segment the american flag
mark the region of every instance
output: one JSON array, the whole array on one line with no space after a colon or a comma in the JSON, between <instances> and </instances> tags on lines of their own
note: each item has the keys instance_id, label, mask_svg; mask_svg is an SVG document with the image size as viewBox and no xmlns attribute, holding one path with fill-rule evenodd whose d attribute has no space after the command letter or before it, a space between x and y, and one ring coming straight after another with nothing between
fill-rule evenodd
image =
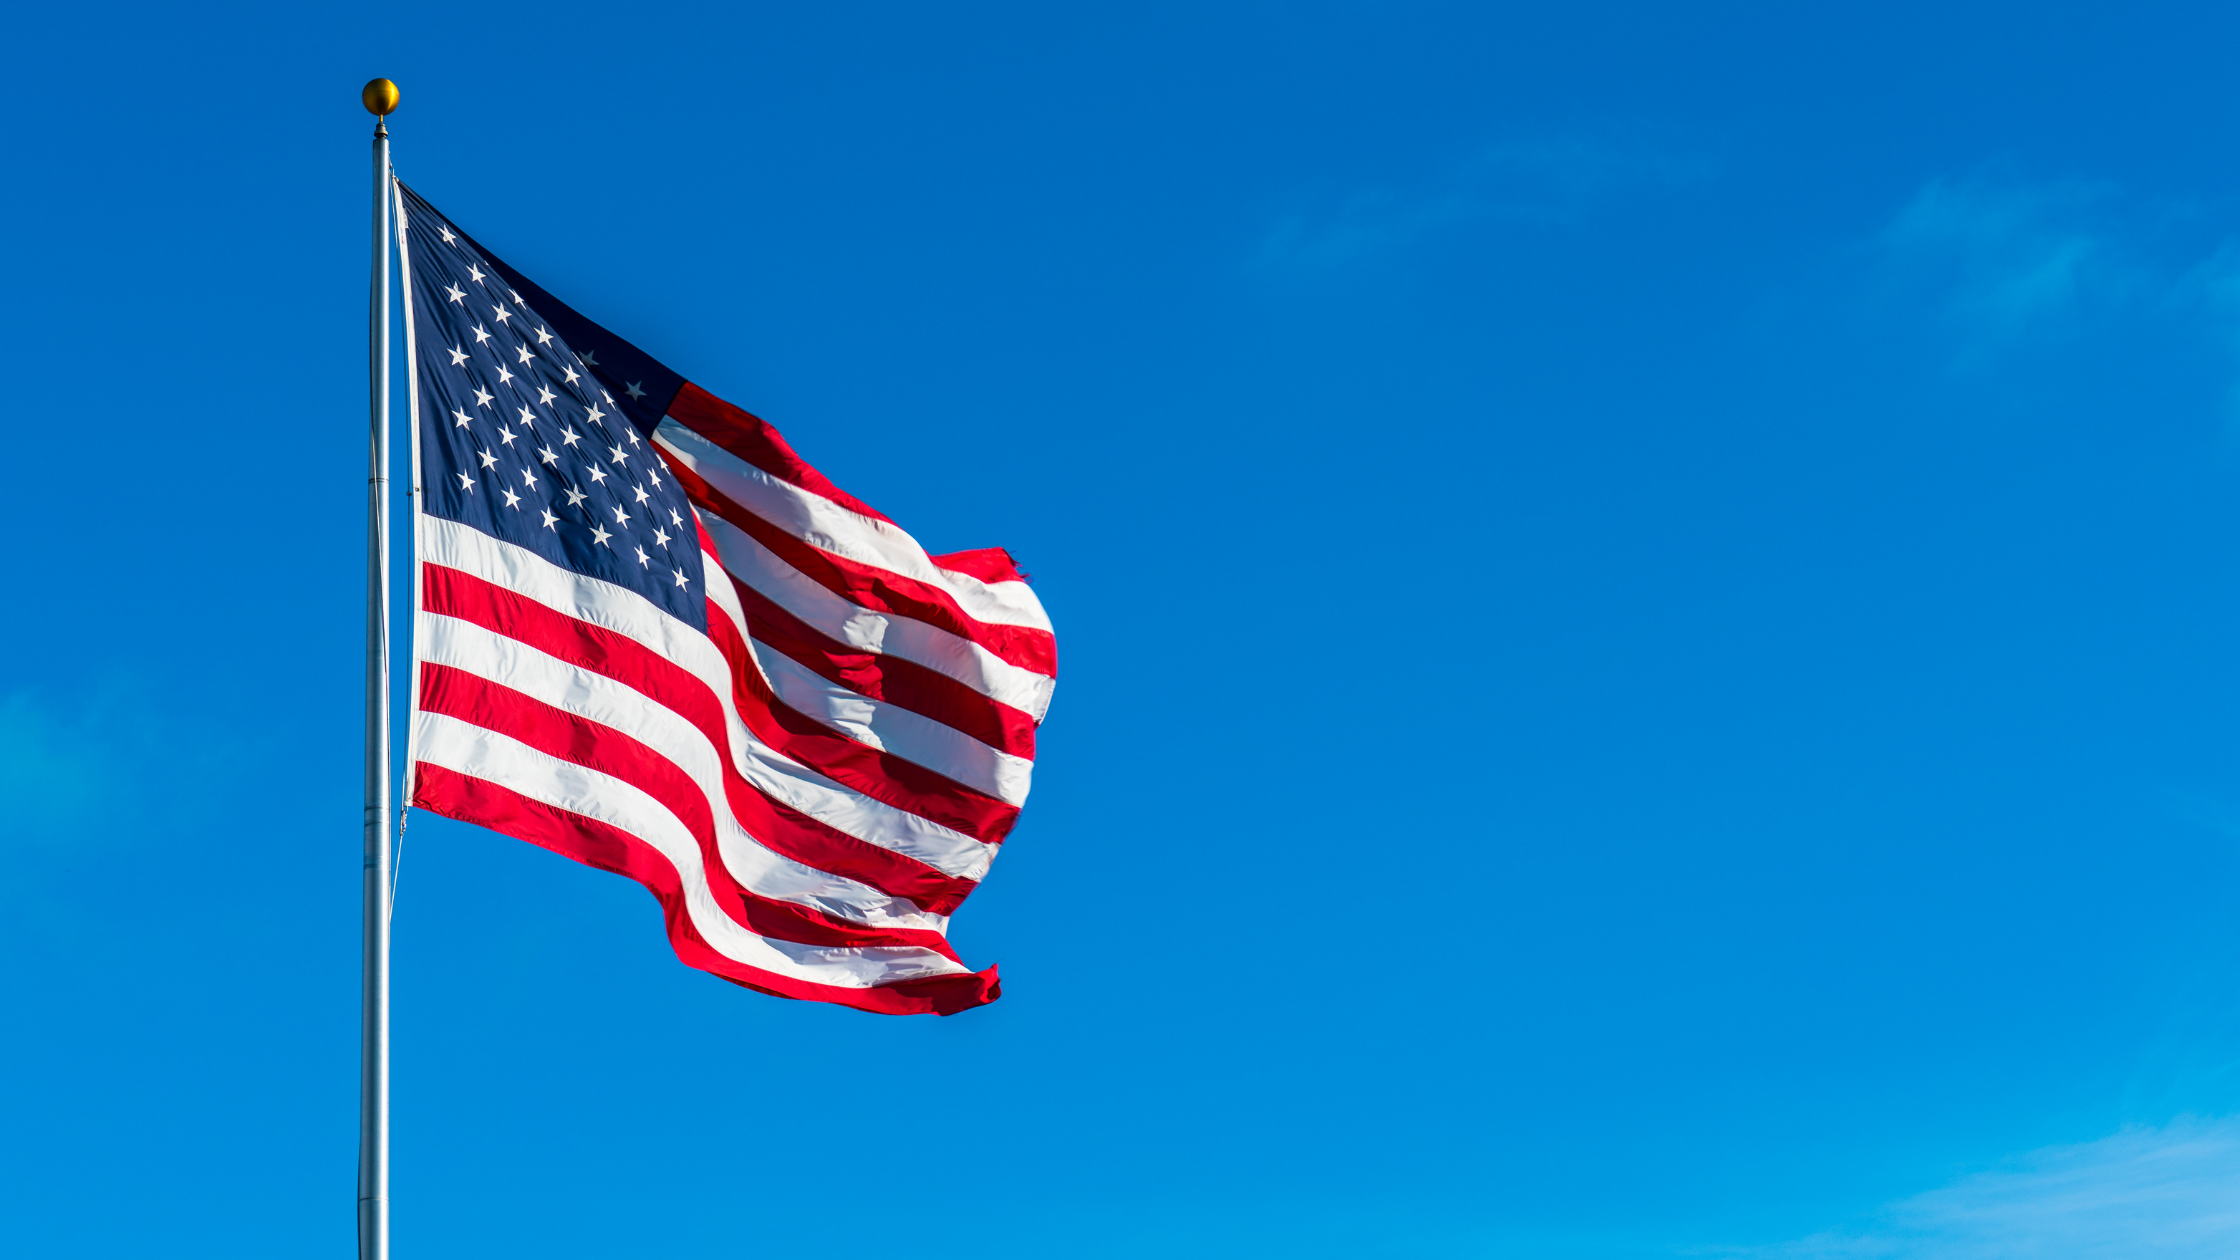
<instances>
[{"instance_id":1,"label":"american flag","mask_svg":"<svg viewBox=\"0 0 2240 1260\"><path fill-rule=\"evenodd\" d=\"M983 877L1028 794L1036 732L1054 688L1055 640L1043 608L1008 554L997 548L929 556L906 531L819 475L764 421L711 395L530 283L399 183L415 430L417 594L408 802L639 880L660 900L672 946L684 962L762 992L889 1013L956 1012L997 998L997 971L967 968L945 939L949 917Z\"/></svg>"}]
</instances>

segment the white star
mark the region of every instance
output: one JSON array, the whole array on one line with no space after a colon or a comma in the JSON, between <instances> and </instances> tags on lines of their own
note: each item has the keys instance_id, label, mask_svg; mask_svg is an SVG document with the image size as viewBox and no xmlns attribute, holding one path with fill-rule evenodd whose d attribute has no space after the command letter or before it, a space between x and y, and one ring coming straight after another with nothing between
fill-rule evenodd
<instances>
[{"instance_id":1,"label":"white star","mask_svg":"<svg viewBox=\"0 0 2240 1260\"><path fill-rule=\"evenodd\" d=\"M532 469L524 468L523 473L526 488L534 490L538 484L538 479L536 478Z\"/></svg>"},{"instance_id":2,"label":"white star","mask_svg":"<svg viewBox=\"0 0 2240 1260\"><path fill-rule=\"evenodd\" d=\"M475 391L475 399L478 406L488 406L494 397L489 392L478 386Z\"/></svg>"},{"instance_id":3,"label":"white star","mask_svg":"<svg viewBox=\"0 0 2240 1260\"><path fill-rule=\"evenodd\" d=\"M491 453L486 450L479 451L479 456L485 468L492 467L497 463L496 457Z\"/></svg>"},{"instance_id":4,"label":"white star","mask_svg":"<svg viewBox=\"0 0 2240 1260\"><path fill-rule=\"evenodd\" d=\"M588 421L594 423L603 423L603 419L604 413L600 410L596 404L593 404L587 417Z\"/></svg>"},{"instance_id":5,"label":"white star","mask_svg":"<svg viewBox=\"0 0 2240 1260\"><path fill-rule=\"evenodd\" d=\"M439 230L443 243L447 244L451 244L455 242L456 238L455 234L446 226L439 226Z\"/></svg>"},{"instance_id":6,"label":"white star","mask_svg":"<svg viewBox=\"0 0 2240 1260\"><path fill-rule=\"evenodd\" d=\"M510 445L515 439L515 435L508 429L502 427L500 433L502 445Z\"/></svg>"},{"instance_id":7,"label":"white star","mask_svg":"<svg viewBox=\"0 0 2240 1260\"><path fill-rule=\"evenodd\" d=\"M585 351L580 356L581 360L585 363L592 366L599 366L593 353L589 351Z\"/></svg>"},{"instance_id":8,"label":"white star","mask_svg":"<svg viewBox=\"0 0 2240 1260\"><path fill-rule=\"evenodd\" d=\"M634 547L636 556L640 560L642 568L648 567L650 563L650 558L642 546Z\"/></svg>"},{"instance_id":9,"label":"white star","mask_svg":"<svg viewBox=\"0 0 2240 1260\"><path fill-rule=\"evenodd\" d=\"M512 373L504 364L500 363L498 367L498 378L502 384L509 384L513 378Z\"/></svg>"},{"instance_id":10,"label":"white star","mask_svg":"<svg viewBox=\"0 0 2240 1260\"><path fill-rule=\"evenodd\" d=\"M526 345L517 347L520 362L525 366L535 358Z\"/></svg>"},{"instance_id":11,"label":"white star","mask_svg":"<svg viewBox=\"0 0 2240 1260\"><path fill-rule=\"evenodd\" d=\"M627 439L632 446L640 444L640 440L634 426L627 433Z\"/></svg>"},{"instance_id":12,"label":"white star","mask_svg":"<svg viewBox=\"0 0 2240 1260\"><path fill-rule=\"evenodd\" d=\"M463 490L470 493L475 482L464 472L455 474L461 482Z\"/></svg>"},{"instance_id":13,"label":"white star","mask_svg":"<svg viewBox=\"0 0 2240 1260\"><path fill-rule=\"evenodd\" d=\"M542 524L549 529L553 529L556 523L556 516L548 510L540 509L540 514L542 518Z\"/></svg>"},{"instance_id":14,"label":"white star","mask_svg":"<svg viewBox=\"0 0 2240 1260\"><path fill-rule=\"evenodd\" d=\"M565 429L563 435L563 441L564 447L571 446L580 440L580 435L575 434L571 429Z\"/></svg>"},{"instance_id":15,"label":"white star","mask_svg":"<svg viewBox=\"0 0 2240 1260\"><path fill-rule=\"evenodd\" d=\"M564 377L565 383L574 384L580 379L579 375L573 367L564 366Z\"/></svg>"},{"instance_id":16,"label":"white star","mask_svg":"<svg viewBox=\"0 0 2240 1260\"><path fill-rule=\"evenodd\" d=\"M494 317L502 326L513 314L501 305L496 305L492 307Z\"/></svg>"},{"instance_id":17,"label":"white star","mask_svg":"<svg viewBox=\"0 0 2240 1260\"><path fill-rule=\"evenodd\" d=\"M622 507L617 506L612 509L618 525L623 525L627 524L629 517Z\"/></svg>"},{"instance_id":18,"label":"white star","mask_svg":"<svg viewBox=\"0 0 2240 1260\"><path fill-rule=\"evenodd\" d=\"M526 406L518 407L519 422L526 427L533 428L534 416L532 409Z\"/></svg>"},{"instance_id":19,"label":"white star","mask_svg":"<svg viewBox=\"0 0 2240 1260\"><path fill-rule=\"evenodd\" d=\"M653 466L649 467L648 472L649 479L654 486L658 489L662 484L659 475L659 471L658 462Z\"/></svg>"},{"instance_id":20,"label":"white star","mask_svg":"<svg viewBox=\"0 0 2240 1260\"><path fill-rule=\"evenodd\" d=\"M687 578L680 569L674 570L675 580L675 585L680 588L687 586Z\"/></svg>"},{"instance_id":21,"label":"white star","mask_svg":"<svg viewBox=\"0 0 2240 1260\"><path fill-rule=\"evenodd\" d=\"M556 400L557 394L547 386L540 386L538 400L540 404L549 406Z\"/></svg>"},{"instance_id":22,"label":"white star","mask_svg":"<svg viewBox=\"0 0 2240 1260\"><path fill-rule=\"evenodd\" d=\"M566 490L569 506L577 506L586 500L587 495L576 488L571 487Z\"/></svg>"},{"instance_id":23,"label":"white star","mask_svg":"<svg viewBox=\"0 0 2240 1260\"><path fill-rule=\"evenodd\" d=\"M614 406L614 401L610 393L608 393L602 390L602 396L607 403Z\"/></svg>"},{"instance_id":24,"label":"white star","mask_svg":"<svg viewBox=\"0 0 2240 1260\"><path fill-rule=\"evenodd\" d=\"M670 516L673 523L681 529L683 522L681 517L673 507L670 510Z\"/></svg>"},{"instance_id":25,"label":"white star","mask_svg":"<svg viewBox=\"0 0 2240 1260\"><path fill-rule=\"evenodd\" d=\"M453 414L456 419L456 427L468 427L472 418L461 409L455 409Z\"/></svg>"},{"instance_id":26,"label":"white star","mask_svg":"<svg viewBox=\"0 0 2240 1260\"><path fill-rule=\"evenodd\" d=\"M474 264L470 263L470 269L469 274L471 279L479 285L483 283L485 277L485 273L480 272L478 267Z\"/></svg>"},{"instance_id":27,"label":"white star","mask_svg":"<svg viewBox=\"0 0 2240 1260\"><path fill-rule=\"evenodd\" d=\"M540 327L535 334L540 346L549 344L553 339L553 335L546 328Z\"/></svg>"},{"instance_id":28,"label":"white star","mask_svg":"<svg viewBox=\"0 0 2240 1260\"><path fill-rule=\"evenodd\" d=\"M506 504L509 508L513 508L517 510L521 497L509 489L504 489L500 492L505 496Z\"/></svg>"},{"instance_id":29,"label":"white star","mask_svg":"<svg viewBox=\"0 0 2240 1260\"><path fill-rule=\"evenodd\" d=\"M455 303L463 305L464 292L458 286L453 285L447 287L446 291L449 298Z\"/></svg>"},{"instance_id":30,"label":"white star","mask_svg":"<svg viewBox=\"0 0 2240 1260\"><path fill-rule=\"evenodd\" d=\"M657 526L655 537L656 545L666 546L670 540L668 534Z\"/></svg>"},{"instance_id":31,"label":"white star","mask_svg":"<svg viewBox=\"0 0 2240 1260\"><path fill-rule=\"evenodd\" d=\"M611 534L601 526L595 524L593 540L597 545L607 545Z\"/></svg>"},{"instance_id":32,"label":"white star","mask_svg":"<svg viewBox=\"0 0 2240 1260\"><path fill-rule=\"evenodd\" d=\"M452 356L452 366L461 366L466 362L467 355L460 346L456 345L448 351Z\"/></svg>"},{"instance_id":33,"label":"white star","mask_svg":"<svg viewBox=\"0 0 2240 1260\"><path fill-rule=\"evenodd\" d=\"M488 333L484 327L478 324L473 330L479 346L491 339L491 334Z\"/></svg>"},{"instance_id":34,"label":"white star","mask_svg":"<svg viewBox=\"0 0 2240 1260\"><path fill-rule=\"evenodd\" d=\"M628 452L624 451L620 445L610 446L610 456L618 465L625 464L629 456Z\"/></svg>"},{"instance_id":35,"label":"white star","mask_svg":"<svg viewBox=\"0 0 2240 1260\"><path fill-rule=\"evenodd\" d=\"M635 501L642 503L650 500L650 494L641 486L634 486L633 490L635 494Z\"/></svg>"},{"instance_id":36,"label":"white star","mask_svg":"<svg viewBox=\"0 0 2240 1260\"><path fill-rule=\"evenodd\" d=\"M602 484L607 475L604 471L595 465L591 465L587 470L589 475L596 484Z\"/></svg>"},{"instance_id":37,"label":"white star","mask_svg":"<svg viewBox=\"0 0 2240 1260\"><path fill-rule=\"evenodd\" d=\"M629 382L626 386L626 394L634 399L644 397L646 393L640 388L641 382Z\"/></svg>"},{"instance_id":38,"label":"white star","mask_svg":"<svg viewBox=\"0 0 2240 1260\"><path fill-rule=\"evenodd\" d=\"M541 461L549 465L556 464L559 455L548 448L540 448L538 453Z\"/></svg>"}]
</instances>

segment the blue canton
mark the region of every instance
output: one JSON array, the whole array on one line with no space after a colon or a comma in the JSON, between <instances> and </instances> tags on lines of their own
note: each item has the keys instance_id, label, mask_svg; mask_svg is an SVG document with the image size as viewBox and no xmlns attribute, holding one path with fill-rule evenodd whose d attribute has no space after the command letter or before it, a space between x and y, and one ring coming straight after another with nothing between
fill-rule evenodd
<instances>
[{"instance_id":1,"label":"blue canton","mask_svg":"<svg viewBox=\"0 0 2240 1260\"><path fill-rule=\"evenodd\" d=\"M481 250L409 189L404 199L418 391L422 511L475 528L574 571L631 589L697 629L706 629L704 574L692 509L648 437L676 386L654 400L632 396L625 407L553 324L578 334L597 328L567 309L559 322L541 317L539 307L560 305Z\"/></svg>"}]
</instances>

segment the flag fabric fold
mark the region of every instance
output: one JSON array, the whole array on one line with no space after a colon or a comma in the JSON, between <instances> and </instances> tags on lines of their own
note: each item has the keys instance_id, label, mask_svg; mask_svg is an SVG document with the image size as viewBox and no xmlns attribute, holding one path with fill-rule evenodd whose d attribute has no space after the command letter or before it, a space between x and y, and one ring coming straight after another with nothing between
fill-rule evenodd
<instances>
[{"instance_id":1,"label":"flag fabric fold","mask_svg":"<svg viewBox=\"0 0 2240 1260\"><path fill-rule=\"evenodd\" d=\"M399 183L415 446L417 596L408 802L639 880L661 903L672 946L684 962L759 991L887 1013L955 1013L998 997L997 971L968 968L947 942L948 919L984 876L1024 805L1057 666L1052 625L1009 553L991 548L931 556L895 522L831 484L758 417L715 397L528 281Z\"/></svg>"}]
</instances>

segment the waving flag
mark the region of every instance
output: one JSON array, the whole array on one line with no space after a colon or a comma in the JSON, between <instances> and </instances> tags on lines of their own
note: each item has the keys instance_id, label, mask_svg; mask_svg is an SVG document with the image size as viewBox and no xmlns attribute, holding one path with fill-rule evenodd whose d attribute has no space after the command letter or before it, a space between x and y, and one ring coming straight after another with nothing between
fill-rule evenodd
<instances>
[{"instance_id":1,"label":"waving flag","mask_svg":"<svg viewBox=\"0 0 2240 1260\"><path fill-rule=\"evenodd\" d=\"M416 448L418 592L409 802L637 879L661 901L672 946L686 963L763 992L890 1013L955 1012L998 996L996 971L965 967L945 939L949 916L982 879L1027 796L1036 734L1055 683L1055 638L1038 600L1003 550L928 555L905 530L820 476L764 421L716 398L533 285L399 184Z\"/></svg>"}]
</instances>

